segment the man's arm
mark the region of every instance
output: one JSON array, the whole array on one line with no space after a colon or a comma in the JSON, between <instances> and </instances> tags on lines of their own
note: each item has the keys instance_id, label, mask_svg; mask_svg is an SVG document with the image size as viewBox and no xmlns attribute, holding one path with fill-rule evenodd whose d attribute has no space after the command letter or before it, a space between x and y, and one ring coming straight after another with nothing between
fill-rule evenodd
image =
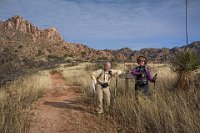
<instances>
[{"instance_id":1,"label":"man's arm","mask_svg":"<svg viewBox=\"0 0 200 133\"><path fill-rule=\"evenodd\" d=\"M125 73L124 71L119 70L111 69L112 73L112 75L119 75Z\"/></svg>"},{"instance_id":2,"label":"man's arm","mask_svg":"<svg viewBox=\"0 0 200 133\"><path fill-rule=\"evenodd\" d=\"M91 79L92 77L93 82L97 83L97 77L101 74L102 70L103 69L98 69L100 70L94 71L91 75Z\"/></svg>"}]
</instances>

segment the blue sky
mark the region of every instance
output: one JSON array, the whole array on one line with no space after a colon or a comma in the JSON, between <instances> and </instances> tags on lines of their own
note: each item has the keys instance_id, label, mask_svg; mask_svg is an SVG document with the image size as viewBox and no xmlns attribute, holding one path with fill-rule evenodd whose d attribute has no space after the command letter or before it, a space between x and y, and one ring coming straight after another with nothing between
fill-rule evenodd
<instances>
[{"instance_id":1,"label":"blue sky","mask_svg":"<svg viewBox=\"0 0 200 133\"><path fill-rule=\"evenodd\" d=\"M0 0L0 20L5 20L14 15L20 15L24 18L30 21L35 25L42 29L50 27L56 27L61 34L65 41L85 44L92 48L101 49L119 49L124 47L128 47L134 50L144 48L160 48L165 47L172 48L172 47L185 45L185 13L184 0ZM200 0L190 0L188 12L188 20L189 42L197 41L200 40Z\"/></svg>"}]
</instances>

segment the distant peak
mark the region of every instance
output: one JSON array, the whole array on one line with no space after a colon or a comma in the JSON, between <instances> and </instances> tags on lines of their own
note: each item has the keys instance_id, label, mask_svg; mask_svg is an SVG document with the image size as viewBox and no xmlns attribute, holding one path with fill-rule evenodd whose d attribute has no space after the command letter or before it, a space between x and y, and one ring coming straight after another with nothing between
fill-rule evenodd
<instances>
[{"instance_id":1,"label":"distant peak","mask_svg":"<svg viewBox=\"0 0 200 133\"><path fill-rule=\"evenodd\" d=\"M21 16L17 15L15 16L14 16L10 18L4 22L4 28L12 29L13 28L22 32L31 33L35 34L38 30L39 29L35 26L34 26L28 21L22 18Z\"/></svg>"},{"instance_id":2,"label":"distant peak","mask_svg":"<svg viewBox=\"0 0 200 133\"><path fill-rule=\"evenodd\" d=\"M5 23L11 22L18 25L15 26L19 26L19 23L24 23L32 25L31 23L26 20L21 17L23 16L17 15L15 16L14 16L5 21Z\"/></svg>"},{"instance_id":3,"label":"distant peak","mask_svg":"<svg viewBox=\"0 0 200 133\"><path fill-rule=\"evenodd\" d=\"M133 50L127 47L123 48L122 48L117 51L119 51L123 53L132 53L133 51Z\"/></svg>"},{"instance_id":4,"label":"distant peak","mask_svg":"<svg viewBox=\"0 0 200 133\"><path fill-rule=\"evenodd\" d=\"M128 50L132 51L133 50L127 47L125 47L118 50Z\"/></svg>"},{"instance_id":5,"label":"distant peak","mask_svg":"<svg viewBox=\"0 0 200 133\"><path fill-rule=\"evenodd\" d=\"M47 37L49 40L50 41L55 43L60 41L64 41L63 40L60 35L60 34L55 27L51 27L43 30L39 30L39 28L35 26L27 20L23 19L24 18L19 15L15 15L17 16L14 16L10 18L4 22L4 28L8 29L12 29L20 31L26 33L30 34L33 38L33 40L38 40L35 38L40 38Z\"/></svg>"},{"instance_id":6,"label":"distant peak","mask_svg":"<svg viewBox=\"0 0 200 133\"><path fill-rule=\"evenodd\" d=\"M13 16L9 19L14 19L12 20L17 19L23 19L22 16L18 15L14 15L16 16Z\"/></svg>"}]
</instances>

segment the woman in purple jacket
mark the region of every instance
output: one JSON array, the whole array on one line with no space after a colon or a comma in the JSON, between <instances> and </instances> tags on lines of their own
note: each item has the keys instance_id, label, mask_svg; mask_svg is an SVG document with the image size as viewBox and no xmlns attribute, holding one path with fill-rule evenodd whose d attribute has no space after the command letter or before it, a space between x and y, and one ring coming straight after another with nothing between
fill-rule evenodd
<instances>
[{"instance_id":1,"label":"woman in purple jacket","mask_svg":"<svg viewBox=\"0 0 200 133\"><path fill-rule=\"evenodd\" d=\"M152 82L156 82L155 81L154 77L153 79L150 73L149 68L145 65L147 65L147 61L146 57L142 56L139 56L137 59L137 63L140 65L136 67L132 70L131 69L131 73L135 76L135 91L136 97L139 91L143 91L143 92L146 96L148 92L148 81Z\"/></svg>"}]
</instances>

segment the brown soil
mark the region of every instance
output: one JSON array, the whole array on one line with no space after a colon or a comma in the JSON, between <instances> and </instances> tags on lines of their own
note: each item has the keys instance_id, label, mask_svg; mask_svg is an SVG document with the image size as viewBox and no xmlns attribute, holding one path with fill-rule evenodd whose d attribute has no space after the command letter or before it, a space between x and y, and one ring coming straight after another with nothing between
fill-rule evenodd
<instances>
[{"instance_id":1,"label":"brown soil","mask_svg":"<svg viewBox=\"0 0 200 133\"><path fill-rule=\"evenodd\" d=\"M77 86L69 86L65 84L62 74L58 73L53 73L55 74L51 74L52 83L48 91L43 98L39 99L34 105L34 107L31 111L33 115L30 125L30 133L99 133L115 133L117 128L115 122L107 115L102 115L98 116L92 112L91 105L91 99L87 99L82 96Z\"/></svg>"}]
</instances>

